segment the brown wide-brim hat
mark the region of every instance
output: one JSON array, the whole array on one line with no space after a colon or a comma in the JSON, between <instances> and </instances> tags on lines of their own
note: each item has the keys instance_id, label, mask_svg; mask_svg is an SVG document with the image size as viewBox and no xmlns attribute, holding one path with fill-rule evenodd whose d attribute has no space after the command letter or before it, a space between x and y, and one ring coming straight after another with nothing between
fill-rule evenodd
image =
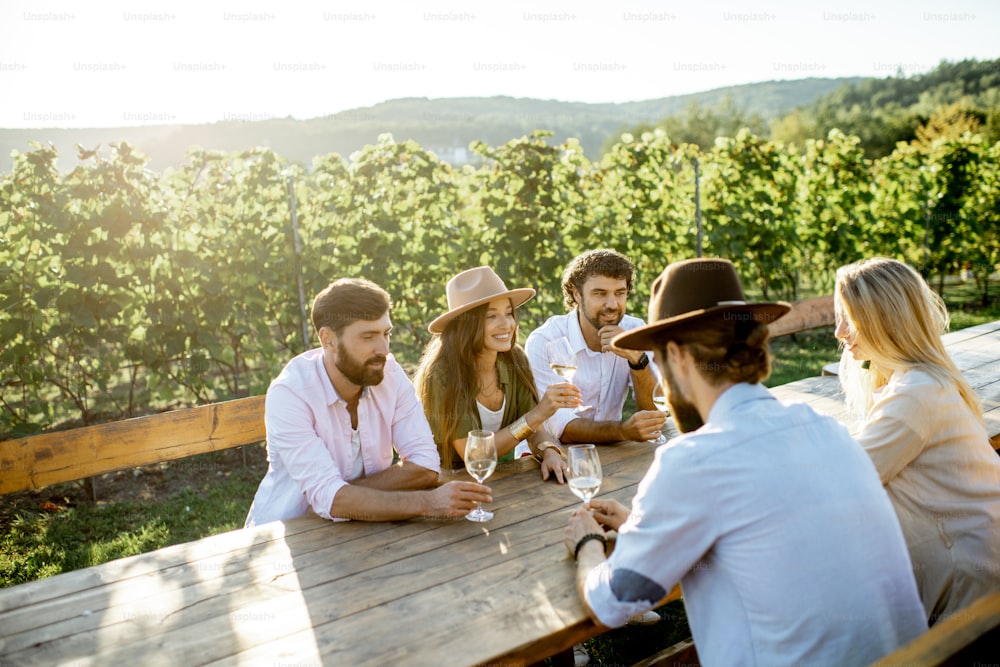
<instances>
[{"instance_id":1,"label":"brown wide-brim hat","mask_svg":"<svg viewBox=\"0 0 1000 667\"><path fill-rule=\"evenodd\" d=\"M503 281L490 267L482 266L461 272L448 282L446 290L449 311L431 322L428 328L431 333L441 334L450 322L459 315L500 297L508 297L513 308L517 308L535 295L535 290L531 288L520 288L508 290Z\"/></svg>"},{"instance_id":2,"label":"brown wide-brim hat","mask_svg":"<svg viewBox=\"0 0 1000 667\"><path fill-rule=\"evenodd\" d=\"M618 335L611 343L620 349L645 350L653 349L658 341L668 338L671 329L714 317L727 317L731 319L743 319L769 324L791 310L791 306L784 302L747 303L739 277L733 264L729 260L701 258L677 262L668 266L653 283L648 312L649 324Z\"/></svg>"}]
</instances>

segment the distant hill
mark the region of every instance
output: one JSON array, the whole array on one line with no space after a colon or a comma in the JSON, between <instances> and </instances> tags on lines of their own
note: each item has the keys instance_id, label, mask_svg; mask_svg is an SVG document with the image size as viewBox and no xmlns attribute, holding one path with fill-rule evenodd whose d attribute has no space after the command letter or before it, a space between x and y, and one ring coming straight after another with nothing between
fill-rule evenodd
<instances>
[{"instance_id":1,"label":"distant hill","mask_svg":"<svg viewBox=\"0 0 1000 667\"><path fill-rule=\"evenodd\" d=\"M656 121L684 110L692 103L713 107L729 97L743 111L770 119L777 118L798 107L809 105L838 89L866 81L861 77L845 78L811 78L789 81L772 81L716 89L694 94L619 104L594 104L508 97L431 99L425 98L398 99L321 118L298 120L290 118L245 122L236 120L210 124L78 129L0 129L0 172L11 170L10 150L29 151L29 141L52 142L62 156L73 156L76 143L88 148L125 140L150 157L150 167L157 170L181 164L189 147L231 151L264 145L293 162L309 165L314 156L336 152L346 157L388 131L398 140L413 139L449 162L465 162L468 143L478 139L494 146L543 128L554 132L553 142L576 136L589 158L597 158L606 139L625 128Z\"/></svg>"},{"instance_id":2,"label":"distant hill","mask_svg":"<svg viewBox=\"0 0 1000 667\"><path fill-rule=\"evenodd\" d=\"M1000 58L982 61L968 59L955 62L943 61L932 71L908 77L897 76L866 80L842 87L823 95L799 110L800 122L810 128L813 137L823 137L832 127L859 137L868 157L878 157L890 154L898 142L909 142L915 138L917 128L925 123L936 110L952 104L958 104L981 123L980 131L989 143L1000 141Z\"/></svg>"}]
</instances>

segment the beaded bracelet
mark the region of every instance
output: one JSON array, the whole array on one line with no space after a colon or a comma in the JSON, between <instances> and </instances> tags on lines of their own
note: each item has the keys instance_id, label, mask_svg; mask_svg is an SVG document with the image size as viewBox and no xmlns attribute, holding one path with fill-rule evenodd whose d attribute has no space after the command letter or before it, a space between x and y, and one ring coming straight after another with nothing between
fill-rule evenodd
<instances>
[{"instance_id":1,"label":"beaded bracelet","mask_svg":"<svg viewBox=\"0 0 1000 667\"><path fill-rule=\"evenodd\" d=\"M603 535L595 533L589 533L580 538L580 539L576 544L574 552L574 559L578 561L579 551L583 545L592 540L600 541L603 545L606 554L608 543L607 538Z\"/></svg>"}]
</instances>

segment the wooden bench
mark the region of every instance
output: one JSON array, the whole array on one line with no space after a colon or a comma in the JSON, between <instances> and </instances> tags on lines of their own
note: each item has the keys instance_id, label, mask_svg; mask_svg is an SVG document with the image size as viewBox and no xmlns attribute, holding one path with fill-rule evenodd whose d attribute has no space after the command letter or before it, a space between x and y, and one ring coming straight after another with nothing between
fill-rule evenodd
<instances>
[{"instance_id":1,"label":"wooden bench","mask_svg":"<svg viewBox=\"0 0 1000 667\"><path fill-rule=\"evenodd\" d=\"M791 311L776 321L769 325L771 338L792 334L826 326L831 326L835 324L834 299L832 295L824 296L801 300L793 303Z\"/></svg>"},{"instance_id":2,"label":"wooden bench","mask_svg":"<svg viewBox=\"0 0 1000 667\"><path fill-rule=\"evenodd\" d=\"M255 396L120 421L48 433L0 442L0 495L127 469L265 441L264 396Z\"/></svg>"},{"instance_id":3,"label":"wooden bench","mask_svg":"<svg viewBox=\"0 0 1000 667\"><path fill-rule=\"evenodd\" d=\"M873 664L877 667L899 667L907 665L918 665L923 667L980 665L984 667L997 663L1000 655L1000 591L981 597L968 607L937 623L926 632L907 644Z\"/></svg>"},{"instance_id":4,"label":"wooden bench","mask_svg":"<svg viewBox=\"0 0 1000 667\"><path fill-rule=\"evenodd\" d=\"M909 666L932 667L953 667L996 664L1000 645L1000 591L981 598L968 607L941 621L912 641L874 663L871 667L898 667ZM692 667L698 664L696 649L692 641L688 639L631 666L633 667Z\"/></svg>"}]
</instances>

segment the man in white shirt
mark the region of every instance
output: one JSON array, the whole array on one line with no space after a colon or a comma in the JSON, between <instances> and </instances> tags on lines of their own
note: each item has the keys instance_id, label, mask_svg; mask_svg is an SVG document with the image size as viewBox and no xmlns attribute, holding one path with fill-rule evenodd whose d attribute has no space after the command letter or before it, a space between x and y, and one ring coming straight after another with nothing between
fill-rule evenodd
<instances>
[{"instance_id":1,"label":"man in white shirt","mask_svg":"<svg viewBox=\"0 0 1000 667\"><path fill-rule=\"evenodd\" d=\"M312 319L322 346L293 358L269 387L264 404L269 465L246 519L246 527L314 512L322 518L388 521L419 517L452 518L462 517L479 502L491 502L490 489L474 482L454 481L437 487L440 460L424 411L405 372L389 353L391 301L387 292L368 280L343 278L330 284L313 300ZM394 451L399 454L399 464L393 464Z\"/></svg>"},{"instance_id":2,"label":"man in white shirt","mask_svg":"<svg viewBox=\"0 0 1000 667\"><path fill-rule=\"evenodd\" d=\"M584 408L561 409L548 420L549 431L564 443L608 443L628 440L643 441L659 437L666 415L655 409L651 394L658 380L647 355L641 351L614 349L610 342L616 335L643 325L643 320L626 314L628 296L633 289L634 267L626 257L612 250L597 248L575 257L563 273L562 290L569 313L551 317L528 336L525 347L539 393L543 394L550 384L566 381L552 370L546 354L546 342L566 336L576 356L577 366L572 382L580 388ZM622 412L630 386L638 410L627 420L622 420Z\"/></svg>"},{"instance_id":3,"label":"man in white shirt","mask_svg":"<svg viewBox=\"0 0 1000 667\"><path fill-rule=\"evenodd\" d=\"M577 560L577 586L591 617L602 626L618 627L639 611L653 607L679 582L699 659L702 665L867 665L921 634L927 626L900 527L871 460L840 424L805 405L781 405L760 382L770 374L767 325L790 309L783 303L746 304L735 268L726 260L699 259L673 263L655 282L648 312L651 324L616 337L613 344L628 350L651 349L666 384L672 412L684 434L657 449L654 462L639 485L630 510L614 500L596 500L574 513L565 531L565 545ZM606 537L602 526L617 530L618 537L610 557L605 556Z\"/></svg>"}]
</instances>

